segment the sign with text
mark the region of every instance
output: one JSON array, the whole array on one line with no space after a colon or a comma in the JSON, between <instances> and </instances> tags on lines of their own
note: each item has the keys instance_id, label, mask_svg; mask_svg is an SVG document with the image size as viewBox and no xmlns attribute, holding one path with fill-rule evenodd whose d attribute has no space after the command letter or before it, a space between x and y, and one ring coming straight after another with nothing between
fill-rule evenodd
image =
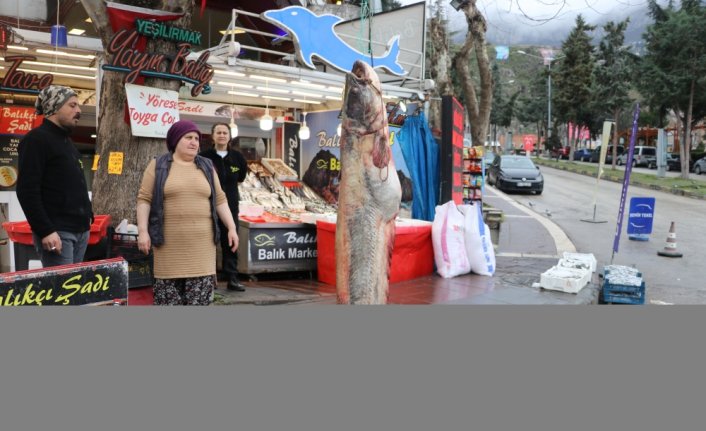
<instances>
[{"instance_id":1,"label":"sign with text","mask_svg":"<svg viewBox=\"0 0 706 431\"><path fill-rule=\"evenodd\" d=\"M311 227L306 227L302 228L280 229L258 228L251 228L249 231L249 248L250 260L253 262L270 262L313 259L317 258L316 237L316 230Z\"/></svg>"},{"instance_id":2,"label":"sign with text","mask_svg":"<svg viewBox=\"0 0 706 431\"><path fill-rule=\"evenodd\" d=\"M127 298L128 276L128 264L122 257L76 264L9 273L0 274L0 306L83 305L110 301L117 298Z\"/></svg>"},{"instance_id":3,"label":"sign with text","mask_svg":"<svg viewBox=\"0 0 706 431\"><path fill-rule=\"evenodd\" d=\"M526 152L533 152L537 141L537 139L536 135L530 134L525 134L522 136L523 142L523 146Z\"/></svg>"},{"instance_id":4,"label":"sign with text","mask_svg":"<svg viewBox=\"0 0 706 431\"><path fill-rule=\"evenodd\" d=\"M109 152L108 171L109 174L121 175L123 168L124 152Z\"/></svg>"},{"instance_id":5,"label":"sign with text","mask_svg":"<svg viewBox=\"0 0 706 431\"><path fill-rule=\"evenodd\" d=\"M35 108L10 106L4 106L0 108L0 134L11 134L24 135L34 128L38 126L42 123L43 117L36 114Z\"/></svg>"},{"instance_id":6,"label":"sign with text","mask_svg":"<svg viewBox=\"0 0 706 431\"><path fill-rule=\"evenodd\" d=\"M300 123L289 122L285 122L283 129L283 161L299 175L300 169L300 161L301 163L300 155L301 141L298 135L300 127Z\"/></svg>"},{"instance_id":7,"label":"sign with text","mask_svg":"<svg viewBox=\"0 0 706 431\"><path fill-rule=\"evenodd\" d=\"M653 221L656 199L653 197L632 197L630 201L627 230L628 239L645 241L649 240L649 236L652 232Z\"/></svg>"},{"instance_id":8,"label":"sign with text","mask_svg":"<svg viewBox=\"0 0 706 431\"><path fill-rule=\"evenodd\" d=\"M15 189L18 176L18 147L21 137L20 135L0 134L0 191L16 190Z\"/></svg>"},{"instance_id":9,"label":"sign with text","mask_svg":"<svg viewBox=\"0 0 706 431\"><path fill-rule=\"evenodd\" d=\"M133 136L160 138L165 138L168 130L174 122L179 121L179 109L178 92L150 87L141 86L130 84L125 84L128 104L130 122Z\"/></svg>"},{"instance_id":10,"label":"sign with text","mask_svg":"<svg viewBox=\"0 0 706 431\"><path fill-rule=\"evenodd\" d=\"M32 94L37 94L44 88L52 84L54 76L48 73L41 75L27 71L19 70L23 61L36 61L37 57L26 55L12 55L4 57L4 61L10 63L9 67L5 67L6 72L4 77L0 81L0 90L19 93Z\"/></svg>"},{"instance_id":11,"label":"sign with text","mask_svg":"<svg viewBox=\"0 0 706 431\"><path fill-rule=\"evenodd\" d=\"M229 104L203 102L192 100L181 100L177 103L180 114L187 114L197 116L214 117L223 117L227 123L232 118L237 121L240 120L257 120L265 114L265 108L260 107L244 106ZM269 112L274 117L281 116L285 114L283 110L270 107Z\"/></svg>"}]
</instances>

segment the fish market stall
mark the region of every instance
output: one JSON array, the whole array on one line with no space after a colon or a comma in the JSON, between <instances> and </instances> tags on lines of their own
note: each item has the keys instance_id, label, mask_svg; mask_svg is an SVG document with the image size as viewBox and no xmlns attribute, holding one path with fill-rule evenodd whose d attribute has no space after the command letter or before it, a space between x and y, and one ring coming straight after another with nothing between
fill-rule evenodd
<instances>
[{"instance_id":1,"label":"fish market stall","mask_svg":"<svg viewBox=\"0 0 706 431\"><path fill-rule=\"evenodd\" d=\"M326 203L305 184L299 181L295 172L278 159L263 159L259 162L248 162L249 170L246 180L240 184L240 202L238 264L238 273L251 275L265 273L308 271L315 271L317 267L317 234L316 227L313 223L317 216L336 213L336 208Z\"/></svg>"}]
</instances>

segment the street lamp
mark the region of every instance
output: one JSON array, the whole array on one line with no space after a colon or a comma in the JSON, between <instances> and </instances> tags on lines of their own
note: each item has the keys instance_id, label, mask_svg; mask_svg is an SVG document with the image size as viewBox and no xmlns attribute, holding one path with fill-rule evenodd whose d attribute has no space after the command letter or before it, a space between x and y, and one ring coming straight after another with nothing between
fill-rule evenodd
<instances>
[{"instance_id":1,"label":"street lamp","mask_svg":"<svg viewBox=\"0 0 706 431\"><path fill-rule=\"evenodd\" d=\"M551 135L551 86L552 88L551 79L551 66L552 62L559 59L564 58L564 56L556 57L550 57L552 56L546 58L531 54L521 50L518 50L517 53L525 55L532 57L541 59L547 63L548 67L547 92L548 96L548 105L547 128L547 141Z\"/></svg>"}]
</instances>

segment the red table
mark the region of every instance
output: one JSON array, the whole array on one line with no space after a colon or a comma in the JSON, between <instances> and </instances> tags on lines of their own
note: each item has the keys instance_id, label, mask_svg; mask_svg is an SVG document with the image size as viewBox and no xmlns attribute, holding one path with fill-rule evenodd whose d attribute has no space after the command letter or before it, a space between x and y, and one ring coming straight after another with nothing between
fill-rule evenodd
<instances>
[{"instance_id":1,"label":"red table","mask_svg":"<svg viewBox=\"0 0 706 431\"><path fill-rule=\"evenodd\" d=\"M391 283L412 279L431 274L434 270L434 261L433 246L431 234L431 223L417 220L411 220L407 222L397 222L389 279ZM332 285L336 285L335 234L336 228L336 223L317 220L317 253L318 281Z\"/></svg>"}]
</instances>

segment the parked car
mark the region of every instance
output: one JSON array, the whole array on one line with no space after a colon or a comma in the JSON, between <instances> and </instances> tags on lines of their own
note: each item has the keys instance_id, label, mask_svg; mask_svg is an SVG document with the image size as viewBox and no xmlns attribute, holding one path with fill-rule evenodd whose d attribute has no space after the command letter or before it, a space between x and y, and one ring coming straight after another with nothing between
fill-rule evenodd
<instances>
[{"instance_id":1,"label":"parked car","mask_svg":"<svg viewBox=\"0 0 706 431\"><path fill-rule=\"evenodd\" d=\"M573 156L573 160L584 161L589 162L591 158L592 151L591 149L583 148L584 149L579 149L575 151Z\"/></svg>"},{"instance_id":2,"label":"parked car","mask_svg":"<svg viewBox=\"0 0 706 431\"><path fill-rule=\"evenodd\" d=\"M635 146L634 148L632 166L635 167L640 166L644 166L649 167L656 166L656 147L640 146ZM625 152L617 158L617 165L623 165L627 163L628 153L629 152Z\"/></svg>"},{"instance_id":3,"label":"parked car","mask_svg":"<svg viewBox=\"0 0 706 431\"><path fill-rule=\"evenodd\" d=\"M570 146L561 146L563 147L554 148L550 150L550 153L552 158L569 160L570 150Z\"/></svg>"},{"instance_id":4,"label":"parked car","mask_svg":"<svg viewBox=\"0 0 706 431\"><path fill-rule=\"evenodd\" d=\"M693 168L693 172L698 175L702 173L706 172L706 157L704 157L695 162Z\"/></svg>"},{"instance_id":5,"label":"parked car","mask_svg":"<svg viewBox=\"0 0 706 431\"><path fill-rule=\"evenodd\" d=\"M590 162L597 163L599 162L600 155L601 149L601 145L599 145L592 151L591 158ZM605 163L612 163L612 145L608 147L605 159ZM619 156L624 153L624 147L621 145L617 145L617 155Z\"/></svg>"},{"instance_id":6,"label":"parked car","mask_svg":"<svg viewBox=\"0 0 706 431\"><path fill-rule=\"evenodd\" d=\"M677 171L681 172L681 162L679 154L667 153L666 156L667 156L666 163L667 163L666 168L667 171ZM694 165L695 163L693 159L690 159L689 167L689 171L692 172L694 171Z\"/></svg>"},{"instance_id":7,"label":"parked car","mask_svg":"<svg viewBox=\"0 0 706 431\"><path fill-rule=\"evenodd\" d=\"M543 192L544 179L539 169L531 159L525 156L501 155L496 157L488 170L488 183L495 186L502 191L526 191L533 192L539 195Z\"/></svg>"}]
</instances>

